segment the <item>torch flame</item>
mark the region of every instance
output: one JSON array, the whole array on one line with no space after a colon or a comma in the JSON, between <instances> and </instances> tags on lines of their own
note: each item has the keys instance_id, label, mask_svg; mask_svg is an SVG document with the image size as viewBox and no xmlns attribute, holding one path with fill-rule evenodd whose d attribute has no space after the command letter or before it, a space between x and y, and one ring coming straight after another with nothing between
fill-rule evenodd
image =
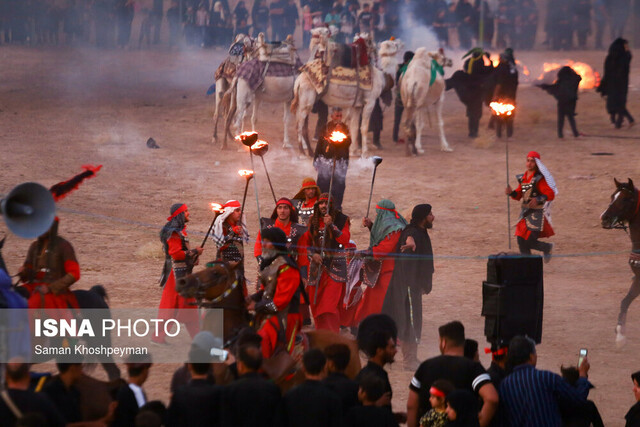
<instances>
[{"instance_id":1,"label":"torch flame","mask_svg":"<svg viewBox=\"0 0 640 427\"><path fill-rule=\"evenodd\" d=\"M240 142L244 145L246 146L250 146L254 144L257 140L258 136L257 132L253 131L245 131L240 134L235 136L235 140Z\"/></svg>"},{"instance_id":2,"label":"torch flame","mask_svg":"<svg viewBox=\"0 0 640 427\"><path fill-rule=\"evenodd\" d=\"M514 110L515 110L515 106L511 104L506 104L498 102L491 102L490 107L495 115L498 116L510 116L512 115Z\"/></svg>"},{"instance_id":3,"label":"torch flame","mask_svg":"<svg viewBox=\"0 0 640 427\"><path fill-rule=\"evenodd\" d=\"M247 138L253 136L251 135L256 134L257 136L257 132L253 131L245 131L240 134L235 136L235 139L239 141L240 141Z\"/></svg>"},{"instance_id":4,"label":"torch flame","mask_svg":"<svg viewBox=\"0 0 640 427\"><path fill-rule=\"evenodd\" d=\"M254 171L250 170L239 170L238 173L241 177L249 178L249 179L253 177L254 173Z\"/></svg>"},{"instance_id":5,"label":"torch flame","mask_svg":"<svg viewBox=\"0 0 640 427\"><path fill-rule=\"evenodd\" d=\"M216 203L210 203L212 211L213 211L217 213L222 213L224 210L220 204Z\"/></svg>"},{"instance_id":6,"label":"torch flame","mask_svg":"<svg viewBox=\"0 0 640 427\"><path fill-rule=\"evenodd\" d=\"M339 143L344 141L347 137L345 134L339 131L333 131L329 139L333 142L335 143Z\"/></svg>"},{"instance_id":7,"label":"torch flame","mask_svg":"<svg viewBox=\"0 0 640 427\"><path fill-rule=\"evenodd\" d=\"M258 150L268 145L269 144L265 141L263 140L259 140L251 146L251 150Z\"/></svg>"}]
</instances>

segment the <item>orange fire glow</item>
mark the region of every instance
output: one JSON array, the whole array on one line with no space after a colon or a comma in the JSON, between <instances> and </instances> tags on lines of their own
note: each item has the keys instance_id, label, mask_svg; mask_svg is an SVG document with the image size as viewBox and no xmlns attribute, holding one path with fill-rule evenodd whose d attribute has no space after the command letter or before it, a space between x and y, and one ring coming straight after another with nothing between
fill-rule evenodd
<instances>
[{"instance_id":1,"label":"orange fire glow","mask_svg":"<svg viewBox=\"0 0 640 427\"><path fill-rule=\"evenodd\" d=\"M250 170L239 170L238 173L241 177L244 177L249 179L253 177L254 173L254 171Z\"/></svg>"},{"instance_id":2,"label":"orange fire glow","mask_svg":"<svg viewBox=\"0 0 640 427\"><path fill-rule=\"evenodd\" d=\"M210 204L212 211L216 212L217 213L222 213L224 210L220 204L216 203L210 203Z\"/></svg>"},{"instance_id":3,"label":"orange fire glow","mask_svg":"<svg viewBox=\"0 0 640 427\"><path fill-rule=\"evenodd\" d=\"M263 140L259 140L253 144L250 148L251 151L255 154L259 156L262 156L267 153L269 146L268 142L267 142Z\"/></svg>"},{"instance_id":4,"label":"orange fire glow","mask_svg":"<svg viewBox=\"0 0 640 427\"><path fill-rule=\"evenodd\" d=\"M600 74L587 64L585 63L568 60L565 64L573 69L578 74L582 77L582 79L579 84L579 89L591 89L597 87L599 84L601 79ZM564 65L557 63L545 63L543 65L543 72L539 78L542 81L547 73L556 72Z\"/></svg>"},{"instance_id":5,"label":"orange fire glow","mask_svg":"<svg viewBox=\"0 0 640 427\"><path fill-rule=\"evenodd\" d=\"M339 131L333 131L329 139L333 142L336 143L340 143L344 141L347 137L345 134Z\"/></svg>"},{"instance_id":6,"label":"orange fire glow","mask_svg":"<svg viewBox=\"0 0 640 427\"><path fill-rule=\"evenodd\" d=\"M235 140L240 142L246 146L250 146L254 144L257 140L258 136L257 132L253 131L247 131L235 136Z\"/></svg>"},{"instance_id":7,"label":"orange fire glow","mask_svg":"<svg viewBox=\"0 0 640 427\"><path fill-rule=\"evenodd\" d=\"M491 102L490 107L495 115L498 116L510 116L512 115L514 110L515 110L515 106L511 104L507 104L498 102Z\"/></svg>"},{"instance_id":8,"label":"orange fire glow","mask_svg":"<svg viewBox=\"0 0 640 427\"><path fill-rule=\"evenodd\" d=\"M494 68L498 66L500 60L498 54L491 54L490 58L484 57L484 64L487 66L493 66ZM527 66L523 64L519 59L515 61L517 67L519 71L521 71L524 76L529 76L530 72Z\"/></svg>"}]
</instances>

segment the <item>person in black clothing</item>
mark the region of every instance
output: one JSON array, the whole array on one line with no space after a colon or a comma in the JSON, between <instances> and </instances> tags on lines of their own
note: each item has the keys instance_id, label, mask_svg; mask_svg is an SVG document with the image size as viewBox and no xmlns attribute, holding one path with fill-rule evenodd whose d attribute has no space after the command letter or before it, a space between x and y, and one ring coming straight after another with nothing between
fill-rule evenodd
<instances>
[{"instance_id":1,"label":"person in black clothing","mask_svg":"<svg viewBox=\"0 0 640 427\"><path fill-rule=\"evenodd\" d=\"M167 21L169 25L169 45L174 46L179 43L180 35L181 24L180 9L177 1L173 1L170 7L167 11L166 16Z\"/></svg>"},{"instance_id":2,"label":"person in black clothing","mask_svg":"<svg viewBox=\"0 0 640 427\"><path fill-rule=\"evenodd\" d=\"M171 399L168 411L168 426L217 426L221 424L220 420L221 416L220 412L222 397L222 388L210 382L208 377L213 359L211 355L211 350L221 347L221 339L214 337L209 331L200 331L194 338L189 354L190 361L187 365L192 379L185 385L177 388Z\"/></svg>"},{"instance_id":3,"label":"person in black clothing","mask_svg":"<svg viewBox=\"0 0 640 427\"><path fill-rule=\"evenodd\" d=\"M450 78L445 80L446 90L454 89L460 100L466 107L466 114L468 118L468 136L471 138L478 138L479 123L482 116L482 107L487 88L487 79L493 70L493 68L484 64L484 55L489 56L480 48L475 48L466 53L463 59L469 57L465 62L462 70L456 71Z\"/></svg>"},{"instance_id":4,"label":"person in black clothing","mask_svg":"<svg viewBox=\"0 0 640 427\"><path fill-rule=\"evenodd\" d=\"M276 426L275 421L276 412L281 400L280 389L272 382L267 380L258 372L263 362L261 346L253 344L245 344L238 348L236 355L239 378L224 389L222 403L222 425L226 427ZM247 404L247 396L250 396L250 404Z\"/></svg>"},{"instance_id":5,"label":"person in black clothing","mask_svg":"<svg viewBox=\"0 0 640 427\"><path fill-rule=\"evenodd\" d=\"M344 423L346 427L397 427L398 423L390 412L384 408L376 405L376 402L385 394L385 385L383 380L374 374L369 374L361 378L357 395L362 405L358 405L354 406L347 412Z\"/></svg>"},{"instance_id":6,"label":"person in black clothing","mask_svg":"<svg viewBox=\"0 0 640 427\"><path fill-rule=\"evenodd\" d=\"M427 204L420 204L413 208L410 223L401 233L396 252L408 255L396 258L396 262L382 308L382 312L390 316L397 326L404 359L405 369L415 370L419 364L417 356L417 345L421 338L422 324L422 295L431 293L432 286L432 278L434 270L432 246L428 232L433 226L434 217L431 205Z\"/></svg>"},{"instance_id":7,"label":"person in black clothing","mask_svg":"<svg viewBox=\"0 0 640 427\"><path fill-rule=\"evenodd\" d=\"M477 415L478 411L478 402L476 397L470 391L462 389L463 390L455 390L447 395L447 402L446 411L449 422L446 426L455 427L479 427L479 423Z\"/></svg>"},{"instance_id":8,"label":"person in black clothing","mask_svg":"<svg viewBox=\"0 0 640 427\"><path fill-rule=\"evenodd\" d=\"M321 382L326 377L326 358L320 349L313 349L306 352L303 356L303 368L305 376L305 382L286 393L283 398L280 408L279 419L276 425L284 427L325 427L342 426L342 411L340 398L334 393L325 387Z\"/></svg>"},{"instance_id":9,"label":"person in black clothing","mask_svg":"<svg viewBox=\"0 0 640 427\"><path fill-rule=\"evenodd\" d=\"M464 348L464 357L476 362L479 362L478 341L471 339L465 339Z\"/></svg>"},{"instance_id":10,"label":"person in black clothing","mask_svg":"<svg viewBox=\"0 0 640 427\"><path fill-rule=\"evenodd\" d=\"M640 427L640 370L631 375L634 387L633 386L634 398L636 399L636 403L632 406L625 416L626 422L625 427Z\"/></svg>"},{"instance_id":11,"label":"person in black clothing","mask_svg":"<svg viewBox=\"0 0 640 427\"><path fill-rule=\"evenodd\" d=\"M392 140L395 142L399 142L399 132L400 124L402 119L402 115L404 108L400 94L400 79L406 71L407 67L414 55L414 52L410 51L405 51L403 58L403 63L399 64L398 67L395 78L396 96L395 102L394 117L394 122L392 136Z\"/></svg>"},{"instance_id":12,"label":"person in black clothing","mask_svg":"<svg viewBox=\"0 0 640 427\"><path fill-rule=\"evenodd\" d=\"M320 188L322 193L328 193L332 175L334 156L336 160L335 172L333 176L332 200L336 209L341 210L344 193L346 186L346 177L349 161L349 148L351 144L350 132L346 125L342 120L342 109L339 107L333 107L331 111L331 119L326 125L317 143L314 157L313 164L318 173L316 182ZM329 139L334 131L339 131L345 135L346 139L340 142L333 142Z\"/></svg>"},{"instance_id":13,"label":"person in black clothing","mask_svg":"<svg viewBox=\"0 0 640 427\"><path fill-rule=\"evenodd\" d=\"M251 13L252 23L252 29L253 27L252 36L255 38L261 32L267 35L267 31L269 22L269 8L267 5L266 0L256 0L253 5Z\"/></svg>"},{"instance_id":14,"label":"person in black clothing","mask_svg":"<svg viewBox=\"0 0 640 427\"><path fill-rule=\"evenodd\" d=\"M557 99L557 132L559 138L563 138L564 119L567 118L575 138L581 136L577 129L575 119L575 112L578 95L579 82L583 79L569 66L564 66L559 71L557 75L557 80L552 84L542 84L538 86L546 91Z\"/></svg>"},{"instance_id":15,"label":"person in black clothing","mask_svg":"<svg viewBox=\"0 0 640 427\"><path fill-rule=\"evenodd\" d=\"M634 124L634 120L626 108L629 79L630 62L632 57L627 40L618 37L610 46L609 51L604 64L604 75L596 91L607 98L606 106L612 122L616 128L620 128L625 118L628 119L630 128Z\"/></svg>"},{"instance_id":16,"label":"person in black clothing","mask_svg":"<svg viewBox=\"0 0 640 427\"><path fill-rule=\"evenodd\" d=\"M468 0L461 0L456 4L455 12L458 25L458 35L460 43L460 47L464 49L469 49L471 46L472 39L474 35L474 29L476 25L475 12L474 8Z\"/></svg>"},{"instance_id":17,"label":"person in black clothing","mask_svg":"<svg viewBox=\"0 0 640 427\"><path fill-rule=\"evenodd\" d=\"M604 427L602 419L595 403L591 400L587 400L585 405L579 409L571 407L560 407L564 427ZM561 370L562 378L572 386L575 387L576 383L579 378L579 372L577 367L571 366L566 368L561 365ZM593 388L592 384L589 388Z\"/></svg>"},{"instance_id":18,"label":"person in black clothing","mask_svg":"<svg viewBox=\"0 0 640 427\"><path fill-rule=\"evenodd\" d=\"M327 360L327 366L328 376L322 381L326 387L333 391L341 398L343 415L344 415L353 407L358 405L358 383L346 376L344 372L349 363L351 354L349 347L344 344L334 344L324 348L324 353Z\"/></svg>"},{"instance_id":19,"label":"person in black clothing","mask_svg":"<svg viewBox=\"0 0 640 427\"><path fill-rule=\"evenodd\" d=\"M492 349L485 349L485 352L491 352L492 357L492 361L490 366L487 372L490 376L493 384L497 389L501 382L507 375L506 368L507 354L508 350L508 346L504 346L492 345Z\"/></svg>"},{"instance_id":20,"label":"person in black clothing","mask_svg":"<svg viewBox=\"0 0 640 427\"><path fill-rule=\"evenodd\" d=\"M516 105L516 95L518 84L518 74L512 48L507 48L504 52L500 54L500 61L493 74L495 78L495 88L493 94L492 101L499 102L505 104ZM498 138L502 138L502 129L505 125L507 137L513 136L513 123L515 114L515 110L509 115L496 117L496 133Z\"/></svg>"},{"instance_id":21,"label":"person in black clothing","mask_svg":"<svg viewBox=\"0 0 640 427\"><path fill-rule=\"evenodd\" d=\"M135 419L140 409L147 401L146 395L142 388L148 377L150 369L152 365L149 354L141 356L131 356L126 365L129 377L127 384L122 385L118 390L116 397L117 405L114 415L114 419L111 425L113 427L129 427L135 424Z\"/></svg>"},{"instance_id":22,"label":"person in black clothing","mask_svg":"<svg viewBox=\"0 0 640 427\"><path fill-rule=\"evenodd\" d=\"M479 420L485 425L492 419L498 406L498 394L489 376L480 363L464 358L464 326L458 320L443 325L439 329L440 340L439 345L441 355L424 361L418 368L410 384L410 389L407 404L408 427L416 427L420 416L428 410L429 390L434 381L438 379L445 379L451 382L456 388L474 392L483 400L483 405L478 415Z\"/></svg>"},{"instance_id":23,"label":"person in black clothing","mask_svg":"<svg viewBox=\"0 0 640 427\"><path fill-rule=\"evenodd\" d=\"M58 363L57 366L60 374L54 377L44 386L43 390L48 396L62 415L67 423L73 423L82 421L82 416L80 406L80 402L81 396L79 391L74 385L82 375L82 363Z\"/></svg>"},{"instance_id":24,"label":"person in black clothing","mask_svg":"<svg viewBox=\"0 0 640 427\"><path fill-rule=\"evenodd\" d=\"M43 416L48 423L48 427L64 427L66 423L63 417L45 393L37 393L29 390L30 380L29 370L31 365L16 359L6 364L5 369L5 377L7 396L19 410L23 415L34 417L38 415ZM18 417L6 402L4 397L0 397L0 423L4 426L14 426L17 422Z\"/></svg>"}]
</instances>

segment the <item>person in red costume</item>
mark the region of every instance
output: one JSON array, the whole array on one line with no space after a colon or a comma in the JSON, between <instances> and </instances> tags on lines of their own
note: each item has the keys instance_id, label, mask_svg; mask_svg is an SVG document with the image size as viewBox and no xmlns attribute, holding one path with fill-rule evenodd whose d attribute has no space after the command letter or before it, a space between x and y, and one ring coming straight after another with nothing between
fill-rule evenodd
<instances>
[{"instance_id":1,"label":"person in red costume","mask_svg":"<svg viewBox=\"0 0 640 427\"><path fill-rule=\"evenodd\" d=\"M301 277L296 264L289 255L286 235L279 227L266 228L261 231L262 241L262 259L260 263L260 291L248 298L247 310L256 311L256 325L259 325L258 333L262 338L261 345L264 358L270 358L278 346L282 345L287 351L291 352L295 341L295 336L302 323L302 319L299 313L299 309Z\"/></svg>"},{"instance_id":2,"label":"person in red costume","mask_svg":"<svg viewBox=\"0 0 640 427\"><path fill-rule=\"evenodd\" d=\"M297 212L290 199L282 197L278 201L270 218L261 218L262 227L268 229L275 227L281 229L286 234L286 244L289 255L294 261L298 261L299 247L299 241L306 231L306 227L298 223L298 217ZM261 234L259 233L254 246L254 255L258 260L259 264L262 260L262 249Z\"/></svg>"},{"instance_id":3,"label":"person in red costume","mask_svg":"<svg viewBox=\"0 0 640 427\"><path fill-rule=\"evenodd\" d=\"M244 243L248 242L249 238L249 234L246 225L246 220L242 212L242 207L240 202L236 200L229 200L222 206L223 212L215 219L212 237L218 248L216 259L224 261L228 263L236 269L236 274L238 278L244 278Z\"/></svg>"},{"instance_id":4,"label":"person in red costume","mask_svg":"<svg viewBox=\"0 0 640 427\"><path fill-rule=\"evenodd\" d=\"M376 206L377 216L373 222L368 218L363 218L363 226L370 229L370 240L369 251L371 256L379 262L379 274L373 287L367 286L356 311L354 321L357 326L363 319L372 314L377 314L381 312L388 286L392 276L395 264L394 252L397 246L401 233L407 225L407 221L396 211L394 203L384 198Z\"/></svg>"},{"instance_id":5,"label":"person in red costume","mask_svg":"<svg viewBox=\"0 0 640 427\"><path fill-rule=\"evenodd\" d=\"M163 245L165 256L165 263L160 283L164 287L159 307L158 318L166 320L175 316L176 320L186 325L188 331L192 338L199 332L199 321L194 298L185 298L179 295L176 289L176 280L191 273L193 268L203 251L202 247L190 249L186 229L190 215L186 204L178 203L171 206L170 215L167 219L167 223L160 232L160 239ZM154 343L165 344L164 328L159 328L160 334L151 338ZM182 310L176 314L175 309L194 309L187 311Z\"/></svg>"},{"instance_id":6,"label":"person in red costume","mask_svg":"<svg viewBox=\"0 0 640 427\"><path fill-rule=\"evenodd\" d=\"M319 198L314 208L314 213L309 222L309 227L303 238L305 245L302 250L300 265L308 265L308 289L311 311L314 318L316 329L324 329L339 332L340 323L339 306L347 277L346 247L350 240L349 217L333 207L333 200L329 205L328 194L324 192Z\"/></svg>"},{"instance_id":7,"label":"person in red costume","mask_svg":"<svg viewBox=\"0 0 640 427\"><path fill-rule=\"evenodd\" d=\"M294 206L298 214L298 222L307 227L309 218L313 215L314 207L320 193L320 189L313 178L308 177L303 179L302 185L299 191L293 198Z\"/></svg>"},{"instance_id":8,"label":"person in red costume","mask_svg":"<svg viewBox=\"0 0 640 427\"><path fill-rule=\"evenodd\" d=\"M540 154L534 151L527 153L526 165L527 169L525 173L517 176L519 186L514 190L508 185L505 190L505 194L516 200L522 200L522 207L515 233L521 254L531 254L532 249L543 252L545 263L550 260L554 244L539 241L538 238L550 237L555 234L551 224L550 204L558 193L557 187L552 175L540 160Z\"/></svg>"}]
</instances>

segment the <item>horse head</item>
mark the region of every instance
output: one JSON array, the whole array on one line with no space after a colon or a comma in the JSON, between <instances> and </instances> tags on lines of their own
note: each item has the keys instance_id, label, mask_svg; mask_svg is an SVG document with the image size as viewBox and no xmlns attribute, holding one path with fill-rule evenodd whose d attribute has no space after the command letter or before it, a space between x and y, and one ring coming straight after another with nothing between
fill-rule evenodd
<instances>
[{"instance_id":1,"label":"horse head","mask_svg":"<svg viewBox=\"0 0 640 427\"><path fill-rule=\"evenodd\" d=\"M638 214L640 206L640 202L638 190L634 186L633 181L629 178L627 183L619 182L614 178L616 189L611 196L611 201L607 209L600 216L602 227L606 229L619 228L624 228L624 223L630 222L634 216Z\"/></svg>"},{"instance_id":2,"label":"horse head","mask_svg":"<svg viewBox=\"0 0 640 427\"><path fill-rule=\"evenodd\" d=\"M230 265L221 261L216 261L207 264L207 268L203 270L178 279L176 282L176 291L182 296L186 298L201 298L207 300L212 300L223 294L232 284L235 279L235 273Z\"/></svg>"},{"instance_id":3,"label":"horse head","mask_svg":"<svg viewBox=\"0 0 640 427\"><path fill-rule=\"evenodd\" d=\"M452 59L445 56L444 50L445 49L441 48L438 51L434 52L430 52L427 54L441 66L444 67L452 67L453 63Z\"/></svg>"}]
</instances>

